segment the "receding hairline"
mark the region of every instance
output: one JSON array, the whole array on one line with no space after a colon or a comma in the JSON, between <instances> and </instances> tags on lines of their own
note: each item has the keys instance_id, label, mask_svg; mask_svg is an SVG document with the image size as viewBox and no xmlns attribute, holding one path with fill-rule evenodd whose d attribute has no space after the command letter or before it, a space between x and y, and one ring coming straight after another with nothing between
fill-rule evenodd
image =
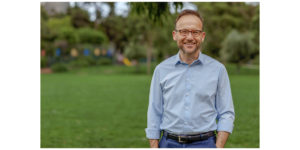
<instances>
[{"instance_id":1,"label":"receding hairline","mask_svg":"<svg viewBox=\"0 0 300 150\"><path fill-rule=\"evenodd\" d=\"M204 20L200 14L201 13L199 13L196 11L187 9L185 10L184 10L180 13L179 14L176 19L175 22L175 28L176 30L177 23L180 19L181 17L185 16L189 16L189 15L197 17L201 22L202 26L202 30L204 30L204 26L203 22Z\"/></svg>"}]
</instances>

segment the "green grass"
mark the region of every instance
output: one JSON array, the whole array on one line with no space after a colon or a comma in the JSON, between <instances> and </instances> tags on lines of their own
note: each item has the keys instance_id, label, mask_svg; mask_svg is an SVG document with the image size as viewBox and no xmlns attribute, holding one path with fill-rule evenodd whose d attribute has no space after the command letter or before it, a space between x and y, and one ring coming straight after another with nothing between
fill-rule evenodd
<instances>
[{"instance_id":1,"label":"green grass","mask_svg":"<svg viewBox=\"0 0 300 150\"><path fill-rule=\"evenodd\" d=\"M41 147L46 148L61 147L84 148L90 147L93 148L99 147L104 148L115 148L148 147L148 142L145 136L147 105L148 107L148 98L151 75L139 74L134 73L134 68L130 67L113 66L92 67L74 70L66 73L46 74L41 74ZM242 68L239 74L235 71L235 66L229 65L227 67L229 73L236 114L235 126L234 130L227 143L226 147L250 147L254 148L259 147L259 73L258 69L252 69ZM145 67L141 67L142 72L145 72Z\"/></svg>"}]
</instances>

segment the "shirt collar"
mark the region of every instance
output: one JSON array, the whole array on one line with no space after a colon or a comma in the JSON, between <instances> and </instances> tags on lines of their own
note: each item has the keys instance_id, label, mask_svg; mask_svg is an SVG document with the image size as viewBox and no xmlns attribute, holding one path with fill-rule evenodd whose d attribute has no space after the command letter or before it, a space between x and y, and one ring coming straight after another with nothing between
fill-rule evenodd
<instances>
[{"instance_id":1,"label":"shirt collar","mask_svg":"<svg viewBox=\"0 0 300 150\"><path fill-rule=\"evenodd\" d=\"M201 51L200 52L198 57L199 58L192 63L194 64L198 64L199 63L203 64L204 62L204 58L202 57L204 57ZM179 55L179 51L176 55L175 60L175 65L180 64L184 64L183 60L182 62Z\"/></svg>"}]
</instances>

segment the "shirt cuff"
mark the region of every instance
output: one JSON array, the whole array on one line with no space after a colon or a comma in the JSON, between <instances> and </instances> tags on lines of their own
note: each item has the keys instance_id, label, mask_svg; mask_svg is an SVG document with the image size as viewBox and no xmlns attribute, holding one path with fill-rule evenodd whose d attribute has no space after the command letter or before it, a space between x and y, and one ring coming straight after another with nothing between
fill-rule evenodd
<instances>
[{"instance_id":1,"label":"shirt cuff","mask_svg":"<svg viewBox=\"0 0 300 150\"><path fill-rule=\"evenodd\" d=\"M147 128L145 129L146 133L146 137L149 139L160 139L161 131L156 129L151 129Z\"/></svg>"},{"instance_id":2,"label":"shirt cuff","mask_svg":"<svg viewBox=\"0 0 300 150\"><path fill-rule=\"evenodd\" d=\"M218 123L217 131L225 131L231 133L232 133L234 125L233 122L233 120L229 119L231 120L225 119L221 119L223 120L219 120Z\"/></svg>"}]
</instances>

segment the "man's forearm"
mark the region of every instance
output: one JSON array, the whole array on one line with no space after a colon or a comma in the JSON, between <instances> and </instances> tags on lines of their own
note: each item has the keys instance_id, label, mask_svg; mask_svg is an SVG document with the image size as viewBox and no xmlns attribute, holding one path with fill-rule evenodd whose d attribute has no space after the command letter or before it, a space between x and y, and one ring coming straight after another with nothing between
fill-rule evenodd
<instances>
[{"instance_id":1,"label":"man's forearm","mask_svg":"<svg viewBox=\"0 0 300 150\"><path fill-rule=\"evenodd\" d=\"M221 131L219 131L217 135L216 147L219 148L224 148L225 145L228 138L230 134L229 132Z\"/></svg>"},{"instance_id":2,"label":"man's forearm","mask_svg":"<svg viewBox=\"0 0 300 150\"><path fill-rule=\"evenodd\" d=\"M158 148L159 140L157 139L149 139L150 147L151 148Z\"/></svg>"}]
</instances>

